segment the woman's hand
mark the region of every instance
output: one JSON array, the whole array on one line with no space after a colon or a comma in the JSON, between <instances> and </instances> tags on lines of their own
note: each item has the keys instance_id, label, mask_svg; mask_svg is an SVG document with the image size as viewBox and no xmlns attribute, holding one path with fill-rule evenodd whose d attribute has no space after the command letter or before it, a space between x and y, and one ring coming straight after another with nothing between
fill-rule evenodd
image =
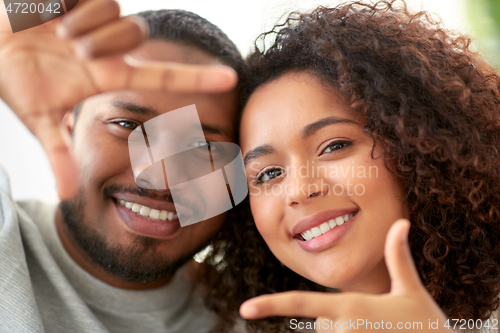
<instances>
[{"instance_id":1,"label":"woman's hand","mask_svg":"<svg viewBox=\"0 0 500 333\"><path fill-rule=\"evenodd\" d=\"M416 270L407 240L410 224L408 220L398 220L392 226L387 237L385 247L385 258L391 279L391 289L388 294L378 295L370 295L358 293L342 293L336 294L294 291L256 297L243 303L240 309L241 316L246 319L254 319L272 316L282 316L316 318L317 332L364 332L379 331L383 328L393 331L398 331L398 326L403 325L401 330L407 332L454 332L443 326L447 320L446 316L423 286ZM439 329L429 327L430 323L438 321ZM412 327L406 330L404 324ZM370 326L368 322L379 327Z\"/></svg>"},{"instance_id":2,"label":"woman's hand","mask_svg":"<svg viewBox=\"0 0 500 333\"><path fill-rule=\"evenodd\" d=\"M133 49L147 39L147 27L145 23L135 18L120 17L119 5L114 0L80 0L79 4L72 10L63 16L41 25L18 33L9 33L10 29L7 13L0 11L0 90L0 96L39 140L47 154L57 182L59 196L63 199L71 197L76 191L78 187L79 172L67 140L61 130L61 122L64 115L82 100L93 95L114 90L131 89L165 90L177 92L219 92L229 90L235 86L237 79L234 70L225 66L200 66L169 63L143 63L125 58L124 53ZM5 6L1 0L0 9Z\"/></svg>"}]
</instances>

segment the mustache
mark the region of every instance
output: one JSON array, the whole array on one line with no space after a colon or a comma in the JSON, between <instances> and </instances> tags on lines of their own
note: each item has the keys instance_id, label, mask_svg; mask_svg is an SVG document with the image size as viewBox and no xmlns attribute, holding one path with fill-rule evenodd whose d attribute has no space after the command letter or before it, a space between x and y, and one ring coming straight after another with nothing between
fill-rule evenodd
<instances>
[{"instance_id":1,"label":"mustache","mask_svg":"<svg viewBox=\"0 0 500 333\"><path fill-rule=\"evenodd\" d=\"M110 198L113 194L120 193L128 193L156 200L169 202L174 203L174 201L170 190L164 190L160 191L158 190L144 189L136 186L128 185L115 184L108 186L103 189L103 199L106 200Z\"/></svg>"}]
</instances>

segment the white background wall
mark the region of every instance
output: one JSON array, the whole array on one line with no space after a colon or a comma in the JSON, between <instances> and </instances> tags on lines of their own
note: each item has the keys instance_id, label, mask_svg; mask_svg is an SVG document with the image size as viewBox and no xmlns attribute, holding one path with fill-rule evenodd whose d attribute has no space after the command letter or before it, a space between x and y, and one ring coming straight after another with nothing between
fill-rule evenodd
<instances>
[{"instance_id":1,"label":"white background wall","mask_svg":"<svg viewBox=\"0 0 500 333\"><path fill-rule=\"evenodd\" d=\"M262 32L271 28L283 14L295 10L308 10L320 5L333 6L341 1L311 0L211 0L118 0L125 15L140 11L152 9L183 9L192 11L206 18L221 28L232 39L243 54L247 54L253 44L253 40ZM19 200L30 198L38 198L44 200L56 200L55 182L46 158L39 144L27 129L17 119L4 103L0 101L0 163L7 171L10 177L14 199ZM464 0L407 0L409 7L415 10L427 10L438 14L442 19L446 27L469 33L477 26L473 24L468 27L466 23Z\"/></svg>"}]
</instances>

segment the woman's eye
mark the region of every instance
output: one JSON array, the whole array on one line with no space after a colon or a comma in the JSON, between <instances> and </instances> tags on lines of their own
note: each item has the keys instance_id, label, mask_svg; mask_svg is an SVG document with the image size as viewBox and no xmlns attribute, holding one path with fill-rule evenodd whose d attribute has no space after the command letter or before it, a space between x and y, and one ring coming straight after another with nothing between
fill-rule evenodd
<instances>
[{"instance_id":1,"label":"woman's eye","mask_svg":"<svg viewBox=\"0 0 500 333\"><path fill-rule=\"evenodd\" d=\"M284 170L282 169L268 169L270 170L266 170L258 174L256 181L257 184L259 184L267 182L275 178L280 176L280 175L284 174Z\"/></svg>"},{"instance_id":2,"label":"woman's eye","mask_svg":"<svg viewBox=\"0 0 500 333\"><path fill-rule=\"evenodd\" d=\"M128 130L133 130L139 126L137 123L130 121L126 121L122 120L124 121L119 121L115 122L115 123L124 128Z\"/></svg>"},{"instance_id":3,"label":"woman's eye","mask_svg":"<svg viewBox=\"0 0 500 333\"><path fill-rule=\"evenodd\" d=\"M337 141L329 144L322 152L322 154L326 153L330 153L336 151L337 151L350 145L351 143L347 141Z\"/></svg>"}]
</instances>

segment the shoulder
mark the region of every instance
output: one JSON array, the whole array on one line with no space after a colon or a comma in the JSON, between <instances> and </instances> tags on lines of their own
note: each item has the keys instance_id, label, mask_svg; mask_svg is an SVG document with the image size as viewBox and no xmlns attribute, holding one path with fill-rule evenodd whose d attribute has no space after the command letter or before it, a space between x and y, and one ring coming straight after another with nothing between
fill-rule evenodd
<instances>
[{"instance_id":1,"label":"shoulder","mask_svg":"<svg viewBox=\"0 0 500 333\"><path fill-rule=\"evenodd\" d=\"M6 194L6 195L10 197L11 196L10 183L8 175L4 168L3 168L1 164L0 165L0 192L2 192Z\"/></svg>"}]
</instances>

